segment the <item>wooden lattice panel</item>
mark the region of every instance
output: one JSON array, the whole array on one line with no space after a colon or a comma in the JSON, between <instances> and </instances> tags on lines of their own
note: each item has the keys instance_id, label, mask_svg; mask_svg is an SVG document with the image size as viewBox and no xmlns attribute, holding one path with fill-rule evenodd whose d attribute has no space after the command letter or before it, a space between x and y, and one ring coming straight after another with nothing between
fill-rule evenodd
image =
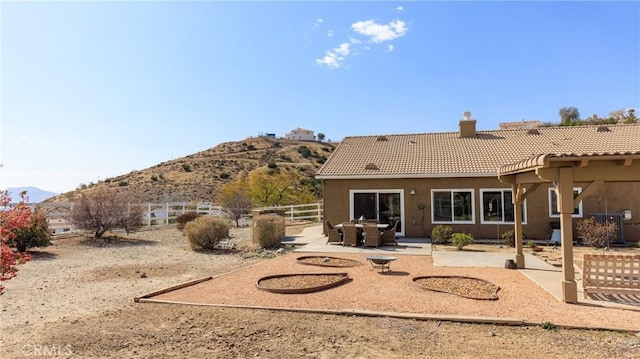
<instances>
[{"instance_id":1,"label":"wooden lattice panel","mask_svg":"<svg viewBox=\"0 0 640 359\"><path fill-rule=\"evenodd\" d=\"M585 254L583 268L583 287L585 296L588 292L593 293L627 294L631 293L640 294L640 255L613 255Z\"/></svg>"}]
</instances>

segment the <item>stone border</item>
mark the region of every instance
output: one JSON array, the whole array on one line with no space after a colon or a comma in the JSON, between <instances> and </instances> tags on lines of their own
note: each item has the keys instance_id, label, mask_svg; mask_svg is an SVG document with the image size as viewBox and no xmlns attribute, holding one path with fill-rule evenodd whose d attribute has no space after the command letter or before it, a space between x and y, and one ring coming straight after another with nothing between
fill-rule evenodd
<instances>
[{"instance_id":1,"label":"stone border","mask_svg":"<svg viewBox=\"0 0 640 359\"><path fill-rule=\"evenodd\" d=\"M323 267L347 268L355 267L363 265L364 264L360 262L355 260L338 257L326 256L312 255L314 256L303 256L296 258L296 263L307 265L309 265ZM338 259L354 263L354 265L348 266L343 266L327 264L322 264L308 263L304 262L304 259L308 259L309 258L321 258Z\"/></svg>"},{"instance_id":2,"label":"stone border","mask_svg":"<svg viewBox=\"0 0 640 359\"><path fill-rule=\"evenodd\" d=\"M450 294L457 295L466 298L477 300L495 300L499 299L497 292L499 291L500 287L493 283L489 281L484 279L466 276L459 276L455 275L447 276L440 275L432 276L420 276L412 278L412 282L419 287L425 290ZM485 297L475 297L449 291L434 289L416 283L417 280L427 278L454 278L452 279L460 278L469 279L482 282L489 284L495 288L495 290L492 297L489 298Z\"/></svg>"},{"instance_id":3,"label":"stone border","mask_svg":"<svg viewBox=\"0 0 640 359\"><path fill-rule=\"evenodd\" d=\"M348 273L311 273L313 274L305 273L295 273L293 274L281 274L266 276L261 278L256 281L256 286L258 289L274 293L285 294L305 294L324 290L343 284L350 280ZM294 276L341 276L342 278L331 283L319 286L300 288L272 288L262 287L260 284L261 281L275 278L292 277Z\"/></svg>"}]
</instances>

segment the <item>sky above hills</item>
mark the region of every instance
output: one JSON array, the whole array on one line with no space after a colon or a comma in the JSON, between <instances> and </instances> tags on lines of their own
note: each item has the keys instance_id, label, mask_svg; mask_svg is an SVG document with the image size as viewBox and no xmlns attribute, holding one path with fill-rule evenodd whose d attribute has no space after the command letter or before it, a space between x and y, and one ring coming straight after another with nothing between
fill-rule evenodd
<instances>
[{"instance_id":1,"label":"sky above hills","mask_svg":"<svg viewBox=\"0 0 640 359\"><path fill-rule=\"evenodd\" d=\"M617 109L640 108L640 2L337 2L218 2L214 1L180 2L127 1L119 2L25 2L1 1L0 14L0 188L33 186L58 193L210 148L222 142L235 141L265 133L283 134L297 127L311 129L336 142L346 136L457 131L463 111L471 111L479 130L497 129L500 122L527 120L559 122L558 110L569 105L578 108L583 118L596 114L602 117Z\"/></svg>"}]
</instances>

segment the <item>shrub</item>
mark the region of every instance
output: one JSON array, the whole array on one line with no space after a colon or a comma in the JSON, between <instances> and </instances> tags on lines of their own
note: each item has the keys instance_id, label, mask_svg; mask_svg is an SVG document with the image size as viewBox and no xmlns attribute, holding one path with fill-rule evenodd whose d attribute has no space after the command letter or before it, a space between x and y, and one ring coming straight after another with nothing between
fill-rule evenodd
<instances>
[{"instance_id":1,"label":"shrub","mask_svg":"<svg viewBox=\"0 0 640 359\"><path fill-rule=\"evenodd\" d=\"M182 164L182 169L186 172L191 172L192 170L190 166L191 165L186 164Z\"/></svg>"},{"instance_id":2,"label":"shrub","mask_svg":"<svg viewBox=\"0 0 640 359\"><path fill-rule=\"evenodd\" d=\"M452 235L452 228L449 226L440 225L436 225L432 230L431 234L432 242L438 244L446 243L451 239Z\"/></svg>"},{"instance_id":3,"label":"shrub","mask_svg":"<svg viewBox=\"0 0 640 359\"><path fill-rule=\"evenodd\" d=\"M503 239L503 244L511 247L515 247L515 232L514 230L510 230L501 234L501 238ZM524 240L526 237L526 233L523 232L522 236Z\"/></svg>"},{"instance_id":4,"label":"shrub","mask_svg":"<svg viewBox=\"0 0 640 359\"><path fill-rule=\"evenodd\" d=\"M271 163L268 163L268 168L272 169L276 169L277 168L277 164L273 162L269 162Z\"/></svg>"},{"instance_id":5,"label":"shrub","mask_svg":"<svg viewBox=\"0 0 640 359\"><path fill-rule=\"evenodd\" d=\"M559 329L558 326L551 322L547 321L546 322L542 322L540 325L541 328L547 330L556 331Z\"/></svg>"},{"instance_id":6,"label":"shrub","mask_svg":"<svg viewBox=\"0 0 640 359\"><path fill-rule=\"evenodd\" d=\"M261 215L254 218L254 225L253 232L254 242L257 242L261 248L276 248L280 246L282 238L285 236L285 219L281 216L270 214Z\"/></svg>"},{"instance_id":7,"label":"shrub","mask_svg":"<svg viewBox=\"0 0 640 359\"><path fill-rule=\"evenodd\" d=\"M52 236L45 213L37 207L31 214L25 224L25 226L15 231L15 236L11 241L18 251L24 253L30 248L35 247L43 247L51 244L50 240Z\"/></svg>"},{"instance_id":8,"label":"shrub","mask_svg":"<svg viewBox=\"0 0 640 359\"><path fill-rule=\"evenodd\" d=\"M202 216L192 221L187 223L185 227L185 231L189 244L193 250L209 250L214 249L219 242L229 237L229 225L227 221L221 218L208 216Z\"/></svg>"},{"instance_id":9,"label":"shrub","mask_svg":"<svg viewBox=\"0 0 640 359\"><path fill-rule=\"evenodd\" d=\"M151 181L155 182L158 181L158 177L156 175L152 175L151 177Z\"/></svg>"},{"instance_id":10,"label":"shrub","mask_svg":"<svg viewBox=\"0 0 640 359\"><path fill-rule=\"evenodd\" d=\"M576 228L578 235L582 240L584 245L591 246L597 248L607 246L610 242L616 240L618 227L614 222L609 223L605 222L598 222L592 217L578 222Z\"/></svg>"},{"instance_id":11,"label":"shrub","mask_svg":"<svg viewBox=\"0 0 640 359\"><path fill-rule=\"evenodd\" d=\"M472 243L473 243L473 235L469 234L463 232L461 233L456 233L452 234L451 238L452 244L458 249L456 250L461 250L466 246Z\"/></svg>"},{"instance_id":12,"label":"shrub","mask_svg":"<svg viewBox=\"0 0 640 359\"><path fill-rule=\"evenodd\" d=\"M305 146L301 146L298 148L298 152L304 157L307 158L312 156L311 150L309 150L309 148Z\"/></svg>"},{"instance_id":13,"label":"shrub","mask_svg":"<svg viewBox=\"0 0 640 359\"><path fill-rule=\"evenodd\" d=\"M195 212L187 212L182 214L181 214L176 217L176 228L183 231L187 223L192 221L196 219L202 215Z\"/></svg>"},{"instance_id":14,"label":"shrub","mask_svg":"<svg viewBox=\"0 0 640 359\"><path fill-rule=\"evenodd\" d=\"M226 179L230 178L230 174L226 173L221 173L219 176L220 179Z\"/></svg>"},{"instance_id":15,"label":"shrub","mask_svg":"<svg viewBox=\"0 0 640 359\"><path fill-rule=\"evenodd\" d=\"M122 181L118 182L118 185L122 187L127 186L128 184L128 182L126 181Z\"/></svg>"}]
</instances>

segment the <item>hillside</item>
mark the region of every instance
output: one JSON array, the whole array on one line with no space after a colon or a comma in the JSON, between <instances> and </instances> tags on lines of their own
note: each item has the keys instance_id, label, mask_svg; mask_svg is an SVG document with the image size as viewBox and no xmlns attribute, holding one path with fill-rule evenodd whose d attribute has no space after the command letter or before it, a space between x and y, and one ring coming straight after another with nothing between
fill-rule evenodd
<instances>
[{"instance_id":1,"label":"hillside","mask_svg":"<svg viewBox=\"0 0 640 359\"><path fill-rule=\"evenodd\" d=\"M280 167L292 166L311 178L334 150L334 145L328 143L257 137L235 142L226 142L209 149L180 158L164 162L143 170L138 170L79 188L50 199L45 202L60 202L73 201L79 194L103 186L114 188L131 195L138 201L159 203L172 202L210 202L221 185L233 181L238 174L271 164Z\"/></svg>"}]
</instances>

